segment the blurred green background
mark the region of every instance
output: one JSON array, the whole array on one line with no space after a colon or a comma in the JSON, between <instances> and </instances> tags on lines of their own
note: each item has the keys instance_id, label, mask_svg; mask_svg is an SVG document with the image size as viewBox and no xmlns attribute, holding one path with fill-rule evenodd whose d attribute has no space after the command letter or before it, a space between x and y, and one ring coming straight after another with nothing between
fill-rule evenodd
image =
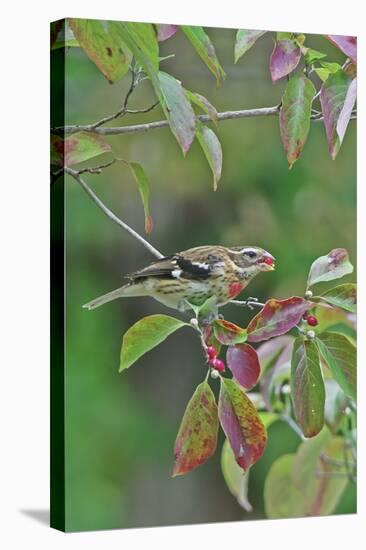
<instances>
[{"instance_id":1,"label":"blurred green background","mask_svg":"<svg viewBox=\"0 0 366 550\"><path fill-rule=\"evenodd\" d=\"M263 482L275 457L295 450L300 440L287 425L277 422L269 429L269 444L261 461L252 469L249 496L255 512L245 513L227 490L220 469L221 433L217 454L204 465L184 477L172 478L173 445L184 409L196 386L206 375L199 343L193 332L183 329L122 374L118 374L121 337L127 328L146 314L174 312L148 298L118 300L92 312L81 309L84 303L122 284L124 275L152 261L148 251L105 217L72 178L65 181L66 222L66 529L71 530L153 526L263 518ZM277 272L258 276L250 287L250 294L264 301L270 297L282 298L302 294L311 261L335 247L346 247L355 264L356 142L355 121L351 123L337 160L329 158L322 122L312 123L310 136L300 159L289 172L280 140L277 116L223 121L217 130L224 154L223 174L217 192L213 193L211 172L199 145L195 142L185 159L169 129L107 138L116 155L142 164L151 181L151 210L155 227L149 239L161 252L170 253L203 244L259 245L277 257ZM180 80L186 88L205 95L219 111L276 105L280 100L285 82L271 83L268 66L273 34L265 35L237 64L233 63L235 30L208 29L228 78L220 88L185 37L179 33L161 45L161 57L174 53L176 57L162 62L162 68ZM81 50L73 47L66 52L66 123L90 123L119 110L130 82L130 76L111 86ZM137 189L128 169L118 164L99 174L84 177L111 210L140 232L144 231L143 211ZM137 88L128 105L132 108L145 107L156 101L148 80ZM329 54L329 61L343 62L344 56L322 37L307 35L308 45ZM229 320L245 325L251 314L227 305L222 311ZM124 124L163 119L160 107L146 115L130 115L122 120ZM353 500L344 498L337 511L353 512ZM98 164L101 157L86 164Z\"/></svg>"}]
</instances>

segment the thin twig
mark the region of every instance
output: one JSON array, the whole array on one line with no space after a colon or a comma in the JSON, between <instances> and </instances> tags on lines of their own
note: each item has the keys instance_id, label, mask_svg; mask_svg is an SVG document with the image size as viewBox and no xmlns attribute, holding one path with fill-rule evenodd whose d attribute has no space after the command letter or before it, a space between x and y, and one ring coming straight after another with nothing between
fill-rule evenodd
<instances>
[{"instance_id":1,"label":"thin twig","mask_svg":"<svg viewBox=\"0 0 366 550\"><path fill-rule=\"evenodd\" d=\"M114 214L111 210L110 211L81 177L78 171L76 171L68 167L65 167L64 171L76 180L90 197L107 216L110 219L116 223L120 226L137 240L152 254L159 259L165 257L138 233Z\"/></svg>"},{"instance_id":2,"label":"thin twig","mask_svg":"<svg viewBox=\"0 0 366 550\"><path fill-rule=\"evenodd\" d=\"M265 304L260 302L256 299L252 298L248 298L248 299L243 301L239 300L232 300L227 303L232 304L233 304L240 307L249 307L249 309L254 309L254 307L263 307L266 305Z\"/></svg>"}]
</instances>

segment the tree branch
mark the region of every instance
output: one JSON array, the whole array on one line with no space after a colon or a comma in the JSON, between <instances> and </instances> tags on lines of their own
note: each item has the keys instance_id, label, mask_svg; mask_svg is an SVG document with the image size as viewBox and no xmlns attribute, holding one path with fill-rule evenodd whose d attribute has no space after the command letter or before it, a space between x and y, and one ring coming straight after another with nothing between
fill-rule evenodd
<instances>
[{"instance_id":1,"label":"tree branch","mask_svg":"<svg viewBox=\"0 0 366 550\"><path fill-rule=\"evenodd\" d=\"M103 135L115 135L119 134L143 132L148 130L161 128L169 126L169 122L165 119L160 121L119 127L96 127L95 124L79 125L70 125L51 129L55 133L65 133L69 134L78 131L87 131ZM217 120L223 120L244 118L262 116L268 116L277 115L279 112L279 106L233 111L229 111L218 113ZM198 115L196 118L202 122L208 122L212 119L207 115Z\"/></svg>"},{"instance_id":2,"label":"tree branch","mask_svg":"<svg viewBox=\"0 0 366 550\"><path fill-rule=\"evenodd\" d=\"M82 125L69 125L62 127L56 127L50 130L52 133L61 134L71 134L80 131L84 131L102 135L118 135L145 132L151 130L168 127L169 123L168 120L163 120L146 123L116 127L102 127L101 125L120 116L127 113L145 113L153 109L159 103L156 103L145 109L120 111L116 114L106 117L97 123ZM274 116L279 114L279 106L242 110L220 112L217 116L217 120L225 120L247 118L267 116ZM197 115L195 119L205 123L212 121L209 115ZM316 121L322 121L324 116L319 112L314 112L311 116L311 120ZM351 119L357 119L357 113L352 113Z\"/></svg>"},{"instance_id":3,"label":"tree branch","mask_svg":"<svg viewBox=\"0 0 366 550\"><path fill-rule=\"evenodd\" d=\"M110 219L116 223L131 235L137 240L152 254L159 259L165 257L138 233L114 214L111 210L110 211L81 177L79 172L69 167L64 168L65 173L69 175L75 179L89 196L106 215Z\"/></svg>"}]
</instances>

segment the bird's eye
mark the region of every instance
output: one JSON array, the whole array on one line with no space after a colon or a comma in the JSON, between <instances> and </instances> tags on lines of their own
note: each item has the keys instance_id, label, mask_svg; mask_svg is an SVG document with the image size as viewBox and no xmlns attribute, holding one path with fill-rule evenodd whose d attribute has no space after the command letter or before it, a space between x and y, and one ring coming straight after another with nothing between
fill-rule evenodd
<instances>
[{"instance_id":1,"label":"bird's eye","mask_svg":"<svg viewBox=\"0 0 366 550\"><path fill-rule=\"evenodd\" d=\"M256 256L256 252L254 251L247 251L243 253L249 257L249 258L254 259Z\"/></svg>"}]
</instances>

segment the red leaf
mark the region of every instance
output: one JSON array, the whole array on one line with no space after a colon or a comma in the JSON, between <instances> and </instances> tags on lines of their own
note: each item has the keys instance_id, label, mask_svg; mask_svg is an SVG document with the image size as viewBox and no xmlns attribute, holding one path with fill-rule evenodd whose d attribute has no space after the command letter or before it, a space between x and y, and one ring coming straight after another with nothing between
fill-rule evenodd
<instances>
[{"instance_id":1,"label":"red leaf","mask_svg":"<svg viewBox=\"0 0 366 550\"><path fill-rule=\"evenodd\" d=\"M299 322L305 312L310 306L309 302L300 297L292 297L284 300L278 300L272 299L267 301L263 309L252 319L247 328L248 336L248 341L255 342L266 340L270 338L284 334L287 332Z\"/></svg>"},{"instance_id":2,"label":"red leaf","mask_svg":"<svg viewBox=\"0 0 366 550\"><path fill-rule=\"evenodd\" d=\"M155 25L157 32L157 38L159 42L164 41L168 39L176 33L178 29L178 25L161 24L157 24Z\"/></svg>"},{"instance_id":3,"label":"red leaf","mask_svg":"<svg viewBox=\"0 0 366 550\"><path fill-rule=\"evenodd\" d=\"M247 470L252 465L257 462L262 455L266 444L267 438L266 430L254 406L248 397L244 392L233 380L222 378L219 399L219 417L221 425L232 449L236 460L239 465L243 470Z\"/></svg>"},{"instance_id":4,"label":"red leaf","mask_svg":"<svg viewBox=\"0 0 366 550\"><path fill-rule=\"evenodd\" d=\"M242 328L231 322L223 320L216 319L212 324L214 331L216 337L219 342L225 345L229 345L237 343L245 342L247 338L247 334L246 330Z\"/></svg>"},{"instance_id":5,"label":"red leaf","mask_svg":"<svg viewBox=\"0 0 366 550\"><path fill-rule=\"evenodd\" d=\"M353 36L333 35L325 35L327 38L355 63L357 62L357 38Z\"/></svg>"},{"instance_id":6,"label":"red leaf","mask_svg":"<svg viewBox=\"0 0 366 550\"><path fill-rule=\"evenodd\" d=\"M270 58L270 70L272 81L274 82L292 72L297 66L301 57L301 49L291 40L287 39L283 39L276 42Z\"/></svg>"},{"instance_id":7,"label":"red leaf","mask_svg":"<svg viewBox=\"0 0 366 550\"><path fill-rule=\"evenodd\" d=\"M218 420L217 406L214 395L208 383L204 380L197 388L188 404L182 420L176 440L174 450L175 461L173 471L173 476L181 475L186 473L202 464L215 453L217 442Z\"/></svg>"},{"instance_id":8,"label":"red leaf","mask_svg":"<svg viewBox=\"0 0 366 550\"><path fill-rule=\"evenodd\" d=\"M356 89L356 83L350 84L353 82L343 70L338 70L336 73L330 74L322 86L319 99L321 104L328 145L329 153L334 160L340 148L348 124L355 99ZM351 92L347 94L351 87Z\"/></svg>"},{"instance_id":9,"label":"red leaf","mask_svg":"<svg viewBox=\"0 0 366 550\"><path fill-rule=\"evenodd\" d=\"M260 366L258 356L256 350L248 344L238 344L240 345L229 346L227 351L226 358L228 368L232 371L234 378L240 385L249 390L255 386L258 380L260 373Z\"/></svg>"}]
</instances>

